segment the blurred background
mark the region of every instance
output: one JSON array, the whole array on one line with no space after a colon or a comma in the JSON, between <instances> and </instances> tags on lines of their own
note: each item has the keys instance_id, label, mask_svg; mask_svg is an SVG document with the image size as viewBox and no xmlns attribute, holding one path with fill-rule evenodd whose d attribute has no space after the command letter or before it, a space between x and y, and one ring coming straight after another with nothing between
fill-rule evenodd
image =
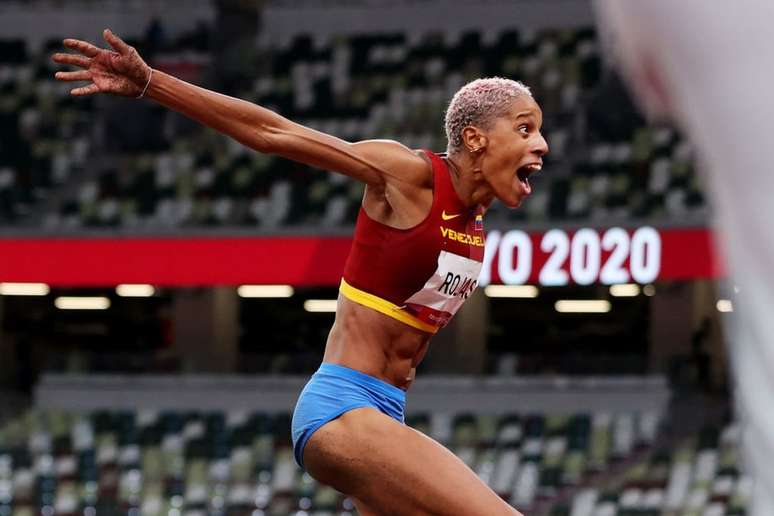
<instances>
[{"instance_id":1,"label":"blurred background","mask_svg":"<svg viewBox=\"0 0 774 516\"><path fill-rule=\"evenodd\" d=\"M108 97L70 98L71 84L56 83L50 56L67 36L105 45L99 34L107 26L134 46L153 67L206 87L264 105L293 120L349 140L393 138L411 147L444 151L443 113L453 93L471 79L498 74L530 85L545 114L543 131L552 150L541 173L532 177L533 195L516 211L495 203L486 218L487 252L480 288L452 323L437 335L408 398L408 423L450 447L505 499L529 516L743 516L751 485L738 456L739 430L729 398L724 326L738 289L724 281L724 266L714 249L709 206L691 145L673 127L646 123L608 63L589 0L0 0L0 516L63 515L354 515L351 501L299 471L291 456L289 424L296 395L321 360L363 187L347 178L252 151L150 102Z\"/></svg>"}]
</instances>

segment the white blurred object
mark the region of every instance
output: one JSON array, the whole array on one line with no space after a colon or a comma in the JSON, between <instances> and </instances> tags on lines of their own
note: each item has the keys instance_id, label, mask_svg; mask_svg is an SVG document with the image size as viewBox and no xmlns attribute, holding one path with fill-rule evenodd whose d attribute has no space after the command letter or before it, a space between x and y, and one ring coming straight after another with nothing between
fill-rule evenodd
<instances>
[{"instance_id":1,"label":"white blurred object","mask_svg":"<svg viewBox=\"0 0 774 516\"><path fill-rule=\"evenodd\" d=\"M748 468L755 480L749 516L770 516L774 511L774 378L774 346L771 341L774 325L768 309L774 305L774 282L769 271L774 258L774 235L770 227L774 212L771 194L774 190L774 176L771 172L774 154L771 136L774 132L774 101L770 92L774 77L774 40L771 36L771 21L774 17L774 3L769 0L740 0L732 4L699 0L595 0L601 34L646 112L652 117L676 120L691 138L707 178L719 230L733 280L740 290L734 313L729 315L731 363L736 378L735 393L743 430L742 444Z\"/></svg>"}]
</instances>

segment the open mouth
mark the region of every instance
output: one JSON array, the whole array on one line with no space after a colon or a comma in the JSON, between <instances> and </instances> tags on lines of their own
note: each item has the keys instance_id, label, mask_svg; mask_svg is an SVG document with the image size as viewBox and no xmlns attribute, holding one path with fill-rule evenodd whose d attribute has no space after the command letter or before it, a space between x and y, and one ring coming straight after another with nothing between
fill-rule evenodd
<instances>
[{"instance_id":1,"label":"open mouth","mask_svg":"<svg viewBox=\"0 0 774 516\"><path fill-rule=\"evenodd\" d=\"M536 172L540 171L542 168L542 163L531 163L521 167L517 170L516 175L519 181L526 193L531 193L531 186L529 182L529 176Z\"/></svg>"}]
</instances>

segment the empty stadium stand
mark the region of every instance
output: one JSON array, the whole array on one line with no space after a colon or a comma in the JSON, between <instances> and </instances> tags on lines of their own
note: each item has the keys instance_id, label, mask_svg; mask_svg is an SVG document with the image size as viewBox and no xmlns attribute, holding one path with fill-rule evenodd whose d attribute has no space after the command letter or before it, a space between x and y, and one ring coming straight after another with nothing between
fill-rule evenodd
<instances>
[{"instance_id":1,"label":"empty stadium stand","mask_svg":"<svg viewBox=\"0 0 774 516\"><path fill-rule=\"evenodd\" d=\"M289 440L290 415L285 413L142 411L98 411L83 413L34 410L4 426L0 432L0 514L24 515L29 514L176 514L187 515L220 514L315 515L352 514L352 503L330 488L319 485L295 466ZM500 416L464 414L423 414L412 417L408 423L447 445L500 495L522 509L543 507L567 487L575 486L654 445L660 423L656 414L612 413L552 415L514 413ZM634 495L622 494L623 504Z\"/></svg>"},{"instance_id":2,"label":"empty stadium stand","mask_svg":"<svg viewBox=\"0 0 774 516\"><path fill-rule=\"evenodd\" d=\"M530 85L544 109L544 130L552 150L545 171L535 178L536 191L521 210L509 211L496 206L490 219L517 219L529 222L591 220L601 223L639 219L705 221L707 213L690 146L670 128L647 126L639 117L617 79L603 66L595 34L591 29L513 30L492 35L476 31L349 35L321 40L304 34L257 49L259 62L235 95L263 104L297 121L350 140L378 137L394 138L414 148L445 149L442 115L449 98L464 82L480 76L499 75L518 78ZM4 136L0 164L0 221L56 229L101 228L260 227L270 230L288 226L339 227L354 222L363 187L346 178L254 152L145 103L108 99L71 99L68 85L55 83L47 55L61 49L57 38L31 50L23 39L3 40L3 62L0 67L0 130ZM159 49L149 39L133 41L141 51L147 47L150 63L206 84L209 59L206 28L200 27Z\"/></svg>"}]
</instances>

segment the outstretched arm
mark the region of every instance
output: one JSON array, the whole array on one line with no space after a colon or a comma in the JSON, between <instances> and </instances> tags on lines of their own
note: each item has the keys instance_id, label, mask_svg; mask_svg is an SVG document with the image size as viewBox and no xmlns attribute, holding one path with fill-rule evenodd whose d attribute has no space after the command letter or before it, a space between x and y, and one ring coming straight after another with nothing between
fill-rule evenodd
<instances>
[{"instance_id":1,"label":"outstretched arm","mask_svg":"<svg viewBox=\"0 0 774 516\"><path fill-rule=\"evenodd\" d=\"M243 144L263 153L274 154L319 168L339 172L372 185L384 186L388 183L424 183L430 168L424 159L408 148L396 142L384 140L374 140L351 143L293 122L261 106L202 88L151 68L139 55L136 50L106 28L103 35L114 51L103 49L84 41L73 39L65 39L63 44L81 54L55 54L52 59L57 63L79 66L82 70L56 73L55 78L65 81L92 81L87 85L70 90L76 96L104 93L135 97L145 96L163 105L231 137Z\"/></svg>"}]
</instances>

